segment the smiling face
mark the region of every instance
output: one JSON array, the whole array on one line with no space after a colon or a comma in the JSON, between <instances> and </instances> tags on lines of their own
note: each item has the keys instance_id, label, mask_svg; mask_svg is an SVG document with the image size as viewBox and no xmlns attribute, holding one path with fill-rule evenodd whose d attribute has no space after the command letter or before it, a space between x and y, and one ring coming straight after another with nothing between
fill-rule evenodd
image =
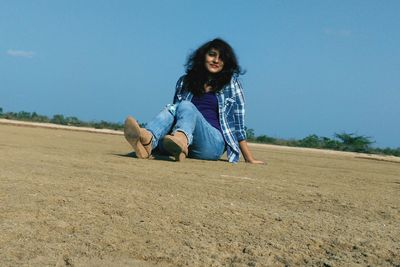
<instances>
[{"instance_id":1,"label":"smiling face","mask_svg":"<svg viewBox=\"0 0 400 267\"><path fill-rule=\"evenodd\" d=\"M219 73L223 69L224 65L224 63L221 58L220 56L220 52L217 50L213 48L212 48L206 53L205 60L205 66L208 71L213 74Z\"/></svg>"}]
</instances>

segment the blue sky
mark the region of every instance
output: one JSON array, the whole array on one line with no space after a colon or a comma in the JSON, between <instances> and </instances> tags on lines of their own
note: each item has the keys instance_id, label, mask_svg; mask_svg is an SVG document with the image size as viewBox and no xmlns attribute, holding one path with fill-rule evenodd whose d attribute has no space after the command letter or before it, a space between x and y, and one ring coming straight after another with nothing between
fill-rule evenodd
<instances>
[{"instance_id":1,"label":"blue sky","mask_svg":"<svg viewBox=\"0 0 400 267\"><path fill-rule=\"evenodd\" d=\"M233 46L246 73L242 78L246 100L246 124L258 134L284 138L302 138L310 134L332 137L334 133L346 132L369 136L380 146L400 147L400 9L400 1L328 1L245 1L241 0L221 1L160 0L156 1L77 1L56 1L46 0L24 1L0 0L0 106L6 111L33 111L50 116L56 114L78 117L83 120L102 120L122 122L129 113L143 122L150 120L166 104L171 102L176 81L184 72L184 64L188 54L204 42L217 37L223 38Z\"/></svg>"}]
</instances>

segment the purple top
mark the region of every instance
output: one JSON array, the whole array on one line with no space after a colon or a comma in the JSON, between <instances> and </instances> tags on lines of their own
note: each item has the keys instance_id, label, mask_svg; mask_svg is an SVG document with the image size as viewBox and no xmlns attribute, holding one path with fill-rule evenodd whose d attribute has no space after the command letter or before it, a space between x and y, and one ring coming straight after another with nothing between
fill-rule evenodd
<instances>
[{"instance_id":1,"label":"purple top","mask_svg":"<svg viewBox=\"0 0 400 267\"><path fill-rule=\"evenodd\" d=\"M218 105L218 101L216 96L214 92L207 92L200 96L194 96L193 95L192 102L200 112L206 120L209 123L215 128L219 130L222 134L222 132L219 120Z\"/></svg>"}]
</instances>

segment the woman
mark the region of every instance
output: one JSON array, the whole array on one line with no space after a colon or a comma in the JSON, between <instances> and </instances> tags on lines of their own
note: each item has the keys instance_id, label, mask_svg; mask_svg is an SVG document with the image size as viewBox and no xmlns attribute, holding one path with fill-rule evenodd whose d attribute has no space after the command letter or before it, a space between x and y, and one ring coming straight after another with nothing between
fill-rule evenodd
<instances>
[{"instance_id":1,"label":"woman","mask_svg":"<svg viewBox=\"0 0 400 267\"><path fill-rule=\"evenodd\" d=\"M233 50L228 43L220 39L214 39L198 48L189 58L186 65L186 74L179 79L177 83L173 103L169 105L156 116L153 120L148 123L146 128L141 128L133 117L126 118L124 132L127 140L135 151L138 158L149 158L154 148L158 148L174 156L177 161L181 161L188 157L209 160L218 160L226 150L229 162L236 163L239 159L240 150L246 162L259 164L264 162L255 159L248 147L246 140L246 134L244 124L244 99L241 85L237 78L241 72Z\"/></svg>"}]
</instances>

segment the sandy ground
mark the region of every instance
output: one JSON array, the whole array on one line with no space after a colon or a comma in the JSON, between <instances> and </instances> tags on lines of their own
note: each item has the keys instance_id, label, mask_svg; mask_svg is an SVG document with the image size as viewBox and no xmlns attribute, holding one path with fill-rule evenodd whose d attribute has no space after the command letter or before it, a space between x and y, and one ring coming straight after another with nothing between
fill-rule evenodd
<instances>
[{"instance_id":1,"label":"sandy ground","mask_svg":"<svg viewBox=\"0 0 400 267\"><path fill-rule=\"evenodd\" d=\"M26 127L0 124L0 266L267 266L400 266L400 161L394 157L383 157L258 145L251 146L257 158L267 161L269 165L230 164L223 160L217 162L193 160L177 163L166 157L149 160L136 159L121 134L108 134Z\"/></svg>"}]
</instances>

